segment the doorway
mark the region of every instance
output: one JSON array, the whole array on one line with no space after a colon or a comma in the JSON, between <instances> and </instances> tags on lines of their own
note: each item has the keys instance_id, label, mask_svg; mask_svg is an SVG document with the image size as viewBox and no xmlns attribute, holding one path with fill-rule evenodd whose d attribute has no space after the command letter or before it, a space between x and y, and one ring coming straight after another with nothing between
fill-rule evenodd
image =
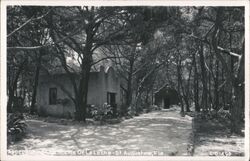
<instances>
[{"instance_id":1,"label":"doorway","mask_svg":"<svg viewBox=\"0 0 250 161\"><path fill-rule=\"evenodd\" d=\"M117 109L116 98L116 93L108 92L107 93L107 102L110 106L111 105L114 117L117 113Z\"/></svg>"},{"instance_id":2,"label":"doorway","mask_svg":"<svg viewBox=\"0 0 250 161\"><path fill-rule=\"evenodd\" d=\"M170 102L169 97L165 97L164 100L164 109L169 109L170 105Z\"/></svg>"}]
</instances>

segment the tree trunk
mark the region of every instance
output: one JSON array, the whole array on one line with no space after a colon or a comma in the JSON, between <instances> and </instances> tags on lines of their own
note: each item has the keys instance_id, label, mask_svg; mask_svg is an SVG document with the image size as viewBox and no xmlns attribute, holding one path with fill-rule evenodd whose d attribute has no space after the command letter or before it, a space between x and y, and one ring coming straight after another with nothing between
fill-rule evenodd
<instances>
[{"instance_id":1,"label":"tree trunk","mask_svg":"<svg viewBox=\"0 0 250 161\"><path fill-rule=\"evenodd\" d=\"M36 98L37 93L37 89L39 78L40 71L41 65L42 56L44 52L44 51L42 48L39 53L39 56L37 62L35 77L33 88L32 98L30 110L30 114L34 114L35 110Z\"/></svg>"},{"instance_id":2,"label":"tree trunk","mask_svg":"<svg viewBox=\"0 0 250 161\"><path fill-rule=\"evenodd\" d=\"M226 105L226 99L225 90L225 86L223 86L221 90L222 96L222 106L225 107ZM223 67L221 73L222 71L221 75L221 79L223 83L225 80L224 76L224 72ZM219 77L218 76L218 78L219 78ZM220 101L219 100L219 102L220 102Z\"/></svg>"},{"instance_id":3,"label":"tree trunk","mask_svg":"<svg viewBox=\"0 0 250 161\"><path fill-rule=\"evenodd\" d=\"M194 97L195 107L195 111L199 112L200 111L199 102L199 91L198 76L197 65L196 60L196 56L194 52L193 56L194 66Z\"/></svg>"},{"instance_id":4,"label":"tree trunk","mask_svg":"<svg viewBox=\"0 0 250 161\"><path fill-rule=\"evenodd\" d=\"M91 66L91 59L86 60L86 62L81 66L83 66L81 74L81 76L79 84L79 91L76 98L76 115L75 119L78 121L86 121L87 103L88 90L89 78Z\"/></svg>"},{"instance_id":5,"label":"tree trunk","mask_svg":"<svg viewBox=\"0 0 250 161\"><path fill-rule=\"evenodd\" d=\"M209 101L208 105L209 103L208 107L209 105L209 111L211 111L211 109L213 106L213 101L211 91L211 82L212 72L211 74L212 70L212 66L213 68L212 59L213 61L212 57L213 58L211 53L210 51L209 60L209 68L210 72L208 72L208 89Z\"/></svg>"},{"instance_id":6,"label":"tree trunk","mask_svg":"<svg viewBox=\"0 0 250 161\"><path fill-rule=\"evenodd\" d=\"M190 112L190 109L189 100L187 96L185 96L184 99L186 106L186 112Z\"/></svg>"},{"instance_id":7,"label":"tree trunk","mask_svg":"<svg viewBox=\"0 0 250 161\"><path fill-rule=\"evenodd\" d=\"M76 120L81 121L86 121L87 109L87 104L88 90L89 78L90 74L91 66L93 60L92 55L93 54L91 50L92 48L92 39L91 33L86 32L88 33L86 43L87 41L86 45L84 49L84 55L85 53L81 66L81 75L79 85L79 92L76 99L77 103L76 112Z\"/></svg>"},{"instance_id":8,"label":"tree trunk","mask_svg":"<svg viewBox=\"0 0 250 161\"><path fill-rule=\"evenodd\" d=\"M190 68L188 82L186 86L185 87L184 89L183 83L181 77L180 75L180 84L183 95L183 99L186 105L186 112L190 112L189 97L189 85L191 73L191 69Z\"/></svg>"},{"instance_id":9,"label":"tree trunk","mask_svg":"<svg viewBox=\"0 0 250 161\"><path fill-rule=\"evenodd\" d=\"M207 80L206 82L207 78L205 66L205 62L203 52L203 45L201 42L200 47L200 52L199 50L200 61L201 70L202 80L202 85L203 89L202 94L202 105L203 111L207 111Z\"/></svg>"},{"instance_id":10,"label":"tree trunk","mask_svg":"<svg viewBox=\"0 0 250 161\"><path fill-rule=\"evenodd\" d=\"M183 94L185 92L185 96L184 97L186 105L186 112L190 112L190 104L189 106L190 92L189 94L190 88L189 90L190 86L190 82L192 73L193 65L192 65L189 70L188 82L187 83L185 91L184 89L182 86L183 90ZM194 65L194 62L193 63Z\"/></svg>"},{"instance_id":11,"label":"tree trunk","mask_svg":"<svg viewBox=\"0 0 250 161\"><path fill-rule=\"evenodd\" d=\"M214 100L215 98L214 109L217 110L218 110L219 106L219 89L218 91L219 85L219 64L218 60L216 60L215 65L216 67L215 68L216 72L215 70L216 75L215 73L216 77L215 75L214 86Z\"/></svg>"},{"instance_id":12,"label":"tree trunk","mask_svg":"<svg viewBox=\"0 0 250 161\"><path fill-rule=\"evenodd\" d=\"M234 81L233 88L234 95L232 97L233 100L232 113L231 112L232 118L231 117L232 124L231 131L235 133L241 133L240 128L241 130L241 120L244 116L244 80L244 60L245 60L244 56L244 52L245 42L243 42L242 49L243 50L242 53L241 58L239 58L237 69Z\"/></svg>"},{"instance_id":13,"label":"tree trunk","mask_svg":"<svg viewBox=\"0 0 250 161\"><path fill-rule=\"evenodd\" d=\"M181 113L184 113L184 106L182 98L181 89L182 85L181 70L181 61L180 56L178 56L177 61L177 71L178 85L177 84L178 91L178 95L181 105Z\"/></svg>"},{"instance_id":14,"label":"tree trunk","mask_svg":"<svg viewBox=\"0 0 250 161\"><path fill-rule=\"evenodd\" d=\"M9 113L13 112L12 108L15 95L15 90L16 92L18 80L20 75L23 70L24 66L25 65L27 60L25 59L20 66L21 67L19 67L14 80L12 84L9 85L9 92L7 106L7 112Z\"/></svg>"},{"instance_id":15,"label":"tree trunk","mask_svg":"<svg viewBox=\"0 0 250 161\"><path fill-rule=\"evenodd\" d=\"M132 59L130 62L130 66L128 75L128 79L127 83L128 82L127 86L126 101L126 107L125 112L127 112L127 109L130 105L131 107L132 99L132 80L133 70L134 62Z\"/></svg>"}]
</instances>

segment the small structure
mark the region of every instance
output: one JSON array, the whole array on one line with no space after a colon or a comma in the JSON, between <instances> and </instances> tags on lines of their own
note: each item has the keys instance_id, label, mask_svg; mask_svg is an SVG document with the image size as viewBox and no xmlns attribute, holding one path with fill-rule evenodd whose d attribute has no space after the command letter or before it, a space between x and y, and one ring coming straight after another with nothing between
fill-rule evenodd
<instances>
[{"instance_id":1,"label":"small structure","mask_svg":"<svg viewBox=\"0 0 250 161\"><path fill-rule=\"evenodd\" d=\"M75 107L73 102L70 98L70 96L74 97L74 90L68 76L65 72L58 72L50 75L42 73L40 76L38 88L37 103L37 109L38 113L42 113L43 115L47 115L59 117L69 117L71 118L75 116ZM90 73L88 89L88 96L87 101L89 105L94 105L97 107L103 106L104 102L109 104L117 110L121 106L122 102L121 95L120 80L117 76L113 68L111 66L105 70L102 65L99 70L100 71L95 71ZM75 76L77 77L77 73Z\"/></svg>"},{"instance_id":2,"label":"small structure","mask_svg":"<svg viewBox=\"0 0 250 161\"><path fill-rule=\"evenodd\" d=\"M171 106L170 105L178 104L179 103L178 92L174 89L172 88L167 84L165 85L156 91L154 95L155 95L155 105L159 106L163 108L167 109Z\"/></svg>"}]
</instances>

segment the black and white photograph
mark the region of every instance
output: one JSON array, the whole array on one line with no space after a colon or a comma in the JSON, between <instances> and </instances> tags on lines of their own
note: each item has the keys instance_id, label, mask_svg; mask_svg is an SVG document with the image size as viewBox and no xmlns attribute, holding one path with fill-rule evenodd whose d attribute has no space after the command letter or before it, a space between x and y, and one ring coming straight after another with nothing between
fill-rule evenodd
<instances>
[{"instance_id":1,"label":"black and white photograph","mask_svg":"<svg viewBox=\"0 0 250 161\"><path fill-rule=\"evenodd\" d=\"M36 2L39 4L5 4L1 13L5 15L1 22L5 35L1 34L1 49L6 54L1 54L1 89L1 118L3 115L1 130L1 142L5 143L1 148L6 147L3 160L11 157L21 160L26 157L66 157L87 159L89 157L119 157L126 158L147 157L165 160L179 157L191 159L197 157L230 159L234 157L240 160L249 160L249 121L249 109L245 108L249 99L246 89L246 76L250 71L245 68L249 60L248 52L249 40L249 26L245 24L249 21L248 1L239 1L238 5L231 5L225 2L221 5L187 4L183 1L178 5L150 4L141 2L137 5L123 3L122 5L99 3L92 5L82 3L63 4L57 3L49 4Z\"/></svg>"}]
</instances>

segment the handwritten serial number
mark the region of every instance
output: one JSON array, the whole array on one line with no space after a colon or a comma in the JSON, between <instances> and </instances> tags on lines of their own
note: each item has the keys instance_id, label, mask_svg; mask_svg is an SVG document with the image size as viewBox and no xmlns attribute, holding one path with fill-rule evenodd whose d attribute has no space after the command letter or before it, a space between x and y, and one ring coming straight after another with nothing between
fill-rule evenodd
<instances>
[{"instance_id":1,"label":"handwritten serial number","mask_svg":"<svg viewBox=\"0 0 250 161\"><path fill-rule=\"evenodd\" d=\"M213 156L231 156L231 152L224 151L220 152L216 151L216 152L213 151L208 153L210 154L208 155Z\"/></svg>"}]
</instances>

